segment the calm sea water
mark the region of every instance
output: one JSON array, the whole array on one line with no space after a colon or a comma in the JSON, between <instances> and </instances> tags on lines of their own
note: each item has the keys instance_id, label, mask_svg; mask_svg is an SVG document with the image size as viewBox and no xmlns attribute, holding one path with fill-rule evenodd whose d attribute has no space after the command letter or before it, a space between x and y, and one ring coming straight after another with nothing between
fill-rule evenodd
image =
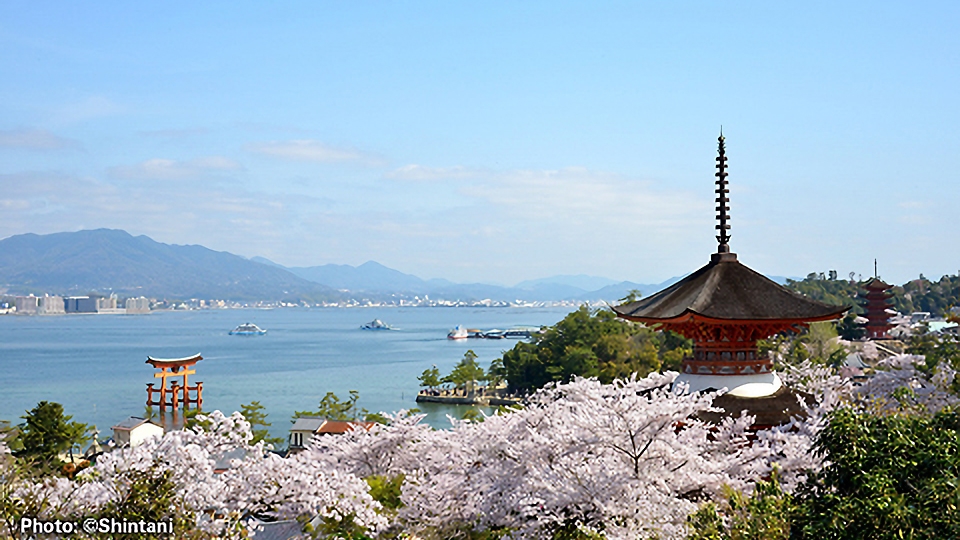
<instances>
[{"instance_id":1,"label":"calm sea water","mask_svg":"<svg viewBox=\"0 0 960 540\"><path fill-rule=\"evenodd\" d=\"M349 389L360 392L359 405L369 410L389 412L416 407L417 375L434 364L445 374L472 348L484 367L515 344L516 340L447 340L446 333L457 324L480 329L551 325L562 319L571 308L406 308L312 309L290 309L157 312L146 315L81 315L34 317L0 316L0 419L19 423L24 412L43 400L60 402L75 420L98 426L105 437L110 427L128 416L143 416L147 382L154 382L153 368L145 363L146 357L175 358L200 353L204 356L190 382L204 381L204 411L219 409L228 413L255 399L265 406L273 435L285 437L295 410L315 410L321 397L329 390L346 399ZM421 404L427 422L436 427L448 427L447 414L459 416L464 410L449 406ZM264 336L229 336L228 330L249 321L269 331ZM396 327L398 331L363 331L358 327L376 317Z\"/></svg>"}]
</instances>

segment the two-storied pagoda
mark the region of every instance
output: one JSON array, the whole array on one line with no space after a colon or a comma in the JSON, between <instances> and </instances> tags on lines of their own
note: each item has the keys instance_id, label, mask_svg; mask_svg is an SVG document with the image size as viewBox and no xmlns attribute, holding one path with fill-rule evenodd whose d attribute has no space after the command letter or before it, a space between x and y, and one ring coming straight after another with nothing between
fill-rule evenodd
<instances>
[{"instance_id":1,"label":"two-storied pagoda","mask_svg":"<svg viewBox=\"0 0 960 540\"><path fill-rule=\"evenodd\" d=\"M714 403L733 415L744 409L757 416L757 427L781 424L800 410L795 395L785 387L773 369L772 360L758 353L756 341L789 330L798 330L812 322L839 318L848 309L814 301L790 290L741 264L729 248L730 233L726 162L724 138L721 132L717 162L717 187L718 249L708 264L675 284L647 298L615 307L614 311L622 318L674 331L694 341L693 355L683 360L681 372L673 385L687 385L691 392L725 388L728 392Z\"/></svg>"}]
</instances>

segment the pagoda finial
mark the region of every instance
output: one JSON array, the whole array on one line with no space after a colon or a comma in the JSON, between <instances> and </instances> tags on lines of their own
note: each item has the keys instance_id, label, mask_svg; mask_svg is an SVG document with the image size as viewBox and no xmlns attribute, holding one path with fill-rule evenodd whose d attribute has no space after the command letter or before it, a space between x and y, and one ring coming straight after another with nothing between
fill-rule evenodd
<instances>
[{"instance_id":1,"label":"pagoda finial","mask_svg":"<svg viewBox=\"0 0 960 540\"><path fill-rule=\"evenodd\" d=\"M728 194L727 181L726 162L724 138L721 125L720 135L718 139L718 156L716 160L717 173L715 175L717 178L717 209L718 224L716 228L718 231L717 239L719 244L718 249L718 253L730 253L730 248L728 244L730 237L729 233L730 225L727 223L729 218L728 213L730 209L728 205L729 201Z\"/></svg>"}]
</instances>

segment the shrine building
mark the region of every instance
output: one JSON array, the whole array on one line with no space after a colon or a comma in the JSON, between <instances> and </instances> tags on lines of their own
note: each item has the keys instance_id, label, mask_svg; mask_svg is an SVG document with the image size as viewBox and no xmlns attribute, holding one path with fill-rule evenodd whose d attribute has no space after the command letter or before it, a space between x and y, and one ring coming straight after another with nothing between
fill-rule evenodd
<instances>
[{"instance_id":1,"label":"shrine building","mask_svg":"<svg viewBox=\"0 0 960 540\"><path fill-rule=\"evenodd\" d=\"M739 262L737 255L730 251L729 204L724 136L720 133L717 162L717 252L711 255L710 262L675 284L649 297L614 307L615 313L621 318L676 332L694 342L693 354L682 361L681 373L674 382L675 389L684 385L690 393L727 388L727 393L716 399L714 404L735 416L743 409L757 416L755 426L760 427L782 424L801 411L795 392L785 387L773 368L772 358L758 354L757 341L785 331L798 331L813 322L838 319L849 309L815 301L786 288Z\"/></svg>"}]
</instances>

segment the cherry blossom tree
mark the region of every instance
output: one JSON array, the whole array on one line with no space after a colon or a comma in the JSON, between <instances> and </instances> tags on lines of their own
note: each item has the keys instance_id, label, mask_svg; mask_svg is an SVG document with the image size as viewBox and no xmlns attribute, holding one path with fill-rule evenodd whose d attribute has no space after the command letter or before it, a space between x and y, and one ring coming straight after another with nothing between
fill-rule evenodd
<instances>
[{"instance_id":1,"label":"cherry blossom tree","mask_svg":"<svg viewBox=\"0 0 960 540\"><path fill-rule=\"evenodd\" d=\"M345 531L370 537L403 533L426 538L445 538L475 530L513 538L544 538L579 529L610 538L684 538L688 533L687 517L706 501L719 499L726 488L748 493L775 469L786 493L823 466L812 445L837 407L930 414L959 401L950 389L957 374L948 366L927 367L919 356L900 355L881 362L875 376L860 387L836 375L834 368L808 363L785 367L780 376L804 397L805 414L777 428L751 431L752 417L742 415L711 425L697 418L700 412L709 411L718 392L694 393L672 387L676 373L654 374L603 384L592 378L548 386L530 397L523 408L487 417L481 422L452 421L451 428L437 431L421 423L423 416L402 411L388 416L388 424L317 439L307 450L284 458L268 451L262 442L253 445L250 424L238 413L228 416L216 411L202 417L196 428L171 432L137 446L106 453L75 479L20 476L0 441L0 496L6 523L15 514L50 519L96 515L121 507L145 477L170 488L171 497L150 502L150 511L184 520L199 533L224 538L249 536L249 520L298 518L320 524L319 532ZM387 508L372 497L368 479L381 478L400 486L399 501ZM230 462L225 470L215 470L215 463Z\"/></svg>"}]
</instances>

